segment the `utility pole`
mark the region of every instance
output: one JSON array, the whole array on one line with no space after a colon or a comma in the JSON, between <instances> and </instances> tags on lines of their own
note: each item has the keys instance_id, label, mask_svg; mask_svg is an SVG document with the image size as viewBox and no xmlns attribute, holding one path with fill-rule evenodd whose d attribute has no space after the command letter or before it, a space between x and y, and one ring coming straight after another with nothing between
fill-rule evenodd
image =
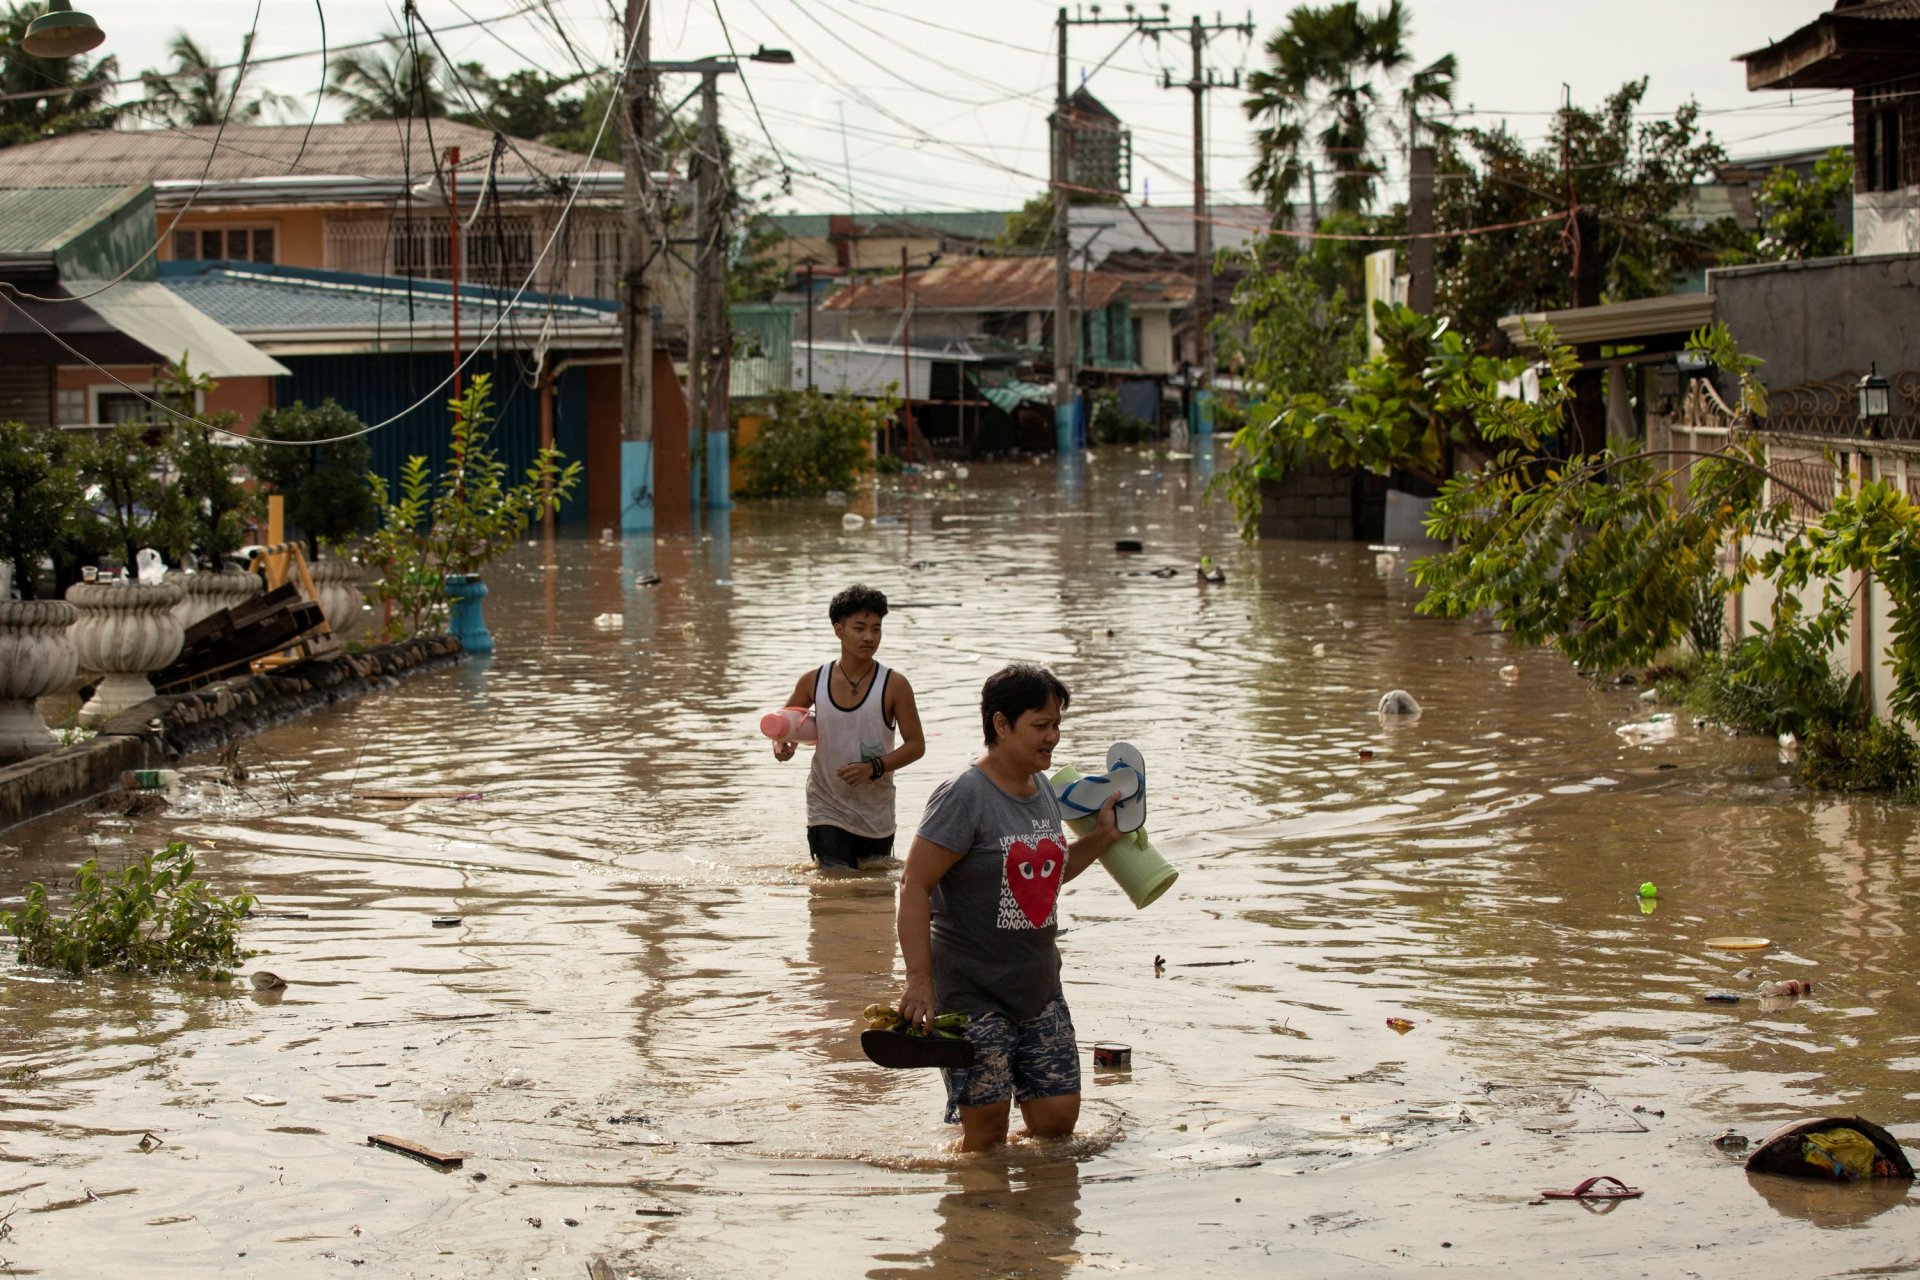
<instances>
[{"instance_id":1,"label":"utility pole","mask_svg":"<svg viewBox=\"0 0 1920 1280\"><path fill-rule=\"evenodd\" d=\"M1056 16L1057 57L1056 101L1051 130L1050 173L1053 210L1052 237L1055 250L1055 267L1052 347L1055 373L1056 435L1058 435L1060 410L1074 401L1071 363L1074 355L1069 287L1069 225L1067 180L1069 139L1067 46L1069 21L1067 9L1061 5Z\"/></svg>"},{"instance_id":2,"label":"utility pole","mask_svg":"<svg viewBox=\"0 0 1920 1280\"><path fill-rule=\"evenodd\" d=\"M1409 191L1408 214L1409 248L1409 290L1407 306L1423 315L1432 315L1436 296L1434 226L1435 148L1418 144L1418 115L1410 104L1408 126L1409 152Z\"/></svg>"},{"instance_id":3,"label":"utility pole","mask_svg":"<svg viewBox=\"0 0 1920 1280\"><path fill-rule=\"evenodd\" d=\"M914 430L912 386L911 325L912 300L910 295L908 250L903 242L900 251L900 273L902 308L902 339L903 365L902 400L903 452L910 461L914 454Z\"/></svg>"},{"instance_id":4,"label":"utility pole","mask_svg":"<svg viewBox=\"0 0 1920 1280\"><path fill-rule=\"evenodd\" d=\"M650 199L652 88L649 64L651 0L627 0L625 12L626 60L623 79L622 148L625 173L620 290L622 325L622 398L620 476L621 507L619 521L622 532L649 530L653 527L652 299L647 276L653 245Z\"/></svg>"},{"instance_id":5,"label":"utility pole","mask_svg":"<svg viewBox=\"0 0 1920 1280\"><path fill-rule=\"evenodd\" d=\"M445 154L448 181L451 299L452 313L453 397L457 400L462 397L460 299L460 266L459 213L457 171L460 160L459 148L448 148Z\"/></svg>"},{"instance_id":6,"label":"utility pole","mask_svg":"<svg viewBox=\"0 0 1920 1280\"><path fill-rule=\"evenodd\" d=\"M1078 325L1071 305L1069 219L1072 153L1072 119L1068 83L1068 31L1073 26L1125 25L1133 27L1136 34L1156 35L1171 28L1163 2L1161 17L1152 18L1136 13L1130 2L1123 17L1101 17L1097 4L1088 16L1070 16L1066 7L1059 7L1056 18L1056 102L1051 124L1050 180L1053 209L1052 237L1055 257L1052 355L1054 360L1056 400L1056 440L1061 439L1061 410L1075 402L1074 367L1078 358Z\"/></svg>"},{"instance_id":7,"label":"utility pole","mask_svg":"<svg viewBox=\"0 0 1920 1280\"><path fill-rule=\"evenodd\" d=\"M1205 128L1205 95L1209 89L1223 87L1239 88L1240 76L1237 67L1230 80L1219 79L1204 63L1205 48L1210 34L1237 32L1251 40L1255 30L1250 15L1243 24L1206 23L1196 14L1188 27L1192 54L1191 77L1184 85L1175 85L1169 72L1163 73L1163 88L1183 87L1192 92L1194 254L1195 294L1193 308L1195 332L1195 364L1204 388L1211 388L1216 373L1210 330L1213 314L1212 248L1207 201Z\"/></svg>"},{"instance_id":8,"label":"utility pole","mask_svg":"<svg viewBox=\"0 0 1920 1280\"><path fill-rule=\"evenodd\" d=\"M727 211L726 173L722 172L717 83L724 66L702 71L699 141L691 166L696 196L694 330L689 339L690 429L702 444L715 433L725 435L729 430L729 365L731 333L727 301L727 252L731 236ZM709 493L709 501L725 496Z\"/></svg>"}]
</instances>

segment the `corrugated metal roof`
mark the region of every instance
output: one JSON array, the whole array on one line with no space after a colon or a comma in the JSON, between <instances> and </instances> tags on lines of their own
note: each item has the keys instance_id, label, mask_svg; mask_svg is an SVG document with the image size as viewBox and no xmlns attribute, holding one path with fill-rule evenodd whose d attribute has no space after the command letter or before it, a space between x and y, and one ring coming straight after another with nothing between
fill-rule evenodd
<instances>
[{"instance_id":1,"label":"corrugated metal roof","mask_svg":"<svg viewBox=\"0 0 1920 1280\"><path fill-rule=\"evenodd\" d=\"M1920 18L1920 0L1864 0L1864 2L1849 5L1845 3L1836 4L1834 11L1850 18L1898 20Z\"/></svg>"},{"instance_id":2,"label":"corrugated metal roof","mask_svg":"<svg viewBox=\"0 0 1920 1280\"><path fill-rule=\"evenodd\" d=\"M414 281L409 299L406 280L266 265L193 262L162 263L161 280L169 289L231 330L257 334L308 330L402 339L410 329L434 331L450 328L453 316L451 290L444 282ZM551 299L530 293L523 296L509 323L501 327L495 341L512 350L532 346L549 314L559 323L617 331L617 304L577 298ZM469 286L461 291L460 316L463 328L475 338L496 324L512 295L495 290Z\"/></svg>"},{"instance_id":3,"label":"corrugated metal roof","mask_svg":"<svg viewBox=\"0 0 1920 1280\"><path fill-rule=\"evenodd\" d=\"M305 175L335 175L374 178L423 177L432 171L435 156L451 146L462 149L462 170L485 171L493 145L490 131L446 120L353 122L314 125L240 126L148 130L90 130L0 150L0 186L73 186L175 180L227 181ZM501 154L497 171L508 176L568 175L584 171L618 172L620 166L529 141L516 141Z\"/></svg>"},{"instance_id":4,"label":"corrugated metal roof","mask_svg":"<svg viewBox=\"0 0 1920 1280\"><path fill-rule=\"evenodd\" d=\"M1013 258L967 258L942 263L907 277L906 288L917 310L954 311L1050 311L1054 301L1054 260L1050 257L1017 257ZM1175 273L1095 272L1070 272L1069 287L1075 307L1101 308L1121 300L1144 305L1185 305L1192 297L1192 278ZM902 308L902 286L899 278L882 279L845 288L823 303L822 310L899 312Z\"/></svg>"},{"instance_id":5,"label":"corrugated metal roof","mask_svg":"<svg viewBox=\"0 0 1920 1280\"><path fill-rule=\"evenodd\" d=\"M1069 241L1077 262L1081 253L1090 249L1096 266L1112 253L1128 251L1157 251L1191 255L1195 245L1195 223L1192 206L1126 206L1090 205L1069 208ZM1261 205L1223 204L1207 206L1211 248L1241 250L1263 236L1273 217Z\"/></svg>"},{"instance_id":6,"label":"corrugated metal roof","mask_svg":"<svg viewBox=\"0 0 1920 1280\"><path fill-rule=\"evenodd\" d=\"M88 295L86 304L124 333L171 360L186 358L194 371L219 377L287 377L288 369L159 283L126 280L109 286L106 281L65 281L70 291Z\"/></svg>"},{"instance_id":7,"label":"corrugated metal roof","mask_svg":"<svg viewBox=\"0 0 1920 1280\"><path fill-rule=\"evenodd\" d=\"M902 211L897 213L877 212L857 215L849 218L857 234L865 236L884 236L905 233L941 235L984 242L994 240L1004 233L1010 213L987 211ZM771 216L768 220L788 238L819 238L828 236L833 219L849 216L832 214L786 214Z\"/></svg>"},{"instance_id":8,"label":"corrugated metal roof","mask_svg":"<svg viewBox=\"0 0 1920 1280\"><path fill-rule=\"evenodd\" d=\"M62 189L26 188L0 189L0 254L48 254L59 250L142 193L143 187L118 184L70 187Z\"/></svg>"}]
</instances>

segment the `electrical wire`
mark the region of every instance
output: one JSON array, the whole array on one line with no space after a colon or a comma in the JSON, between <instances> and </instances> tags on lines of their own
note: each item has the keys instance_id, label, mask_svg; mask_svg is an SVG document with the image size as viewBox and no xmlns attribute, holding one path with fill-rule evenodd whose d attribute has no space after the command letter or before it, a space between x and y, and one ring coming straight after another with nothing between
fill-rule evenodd
<instances>
[{"instance_id":1,"label":"electrical wire","mask_svg":"<svg viewBox=\"0 0 1920 1280\"><path fill-rule=\"evenodd\" d=\"M204 167L197 183L187 200L144 252L117 275L89 292L60 298L44 297L27 291L8 281L0 281L0 288L14 296L44 303L84 300L96 296L120 284L146 263L173 234L180 221L193 206L205 186L236 102L248 65L245 56L257 34L264 0L256 0L252 24L242 41L243 57L233 81Z\"/></svg>"},{"instance_id":2,"label":"electrical wire","mask_svg":"<svg viewBox=\"0 0 1920 1280\"><path fill-rule=\"evenodd\" d=\"M323 48L246 58L241 61L204 68L207 72L219 72L244 67L255 67L318 56L326 56L327 50ZM494 17L447 25L443 30L449 30L488 25L521 17L545 6L550 0L526 0L521 6ZM90 85L52 87L45 91L18 91L0 95L0 100L27 100L65 95L95 87ZM390 37L382 37L332 47L332 53L337 54L389 43ZM106 87L120 87L144 83L143 76L137 75L106 82Z\"/></svg>"},{"instance_id":3,"label":"electrical wire","mask_svg":"<svg viewBox=\"0 0 1920 1280\"><path fill-rule=\"evenodd\" d=\"M324 0L315 0L320 32L322 69L321 90L315 93L313 110L299 148L288 169L289 175L297 169L312 135L323 100L328 59Z\"/></svg>"},{"instance_id":4,"label":"electrical wire","mask_svg":"<svg viewBox=\"0 0 1920 1280\"><path fill-rule=\"evenodd\" d=\"M126 383L106 367L76 349L24 307L18 311L61 348L132 395L185 424L195 425L231 438L302 447L310 447L364 437L399 422L443 391L492 341L526 291L550 253L585 184L573 180L566 206L540 253L501 314L456 367L423 396L399 412L382 421L339 436L301 441L272 441L223 428L179 410ZM592 152L597 150L620 96L611 96L583 165L593 163ZM637 43L641 24L637 23L625 49L625 61L631 62ZM642 13L653 0L642 0ZM74 299L35 299L58 302Z\"/></svg>"},{"instance_id":5,"label":"electrical wire","mask_svg":"<svg viewBox=\"0 0 1920 1280\"><path fill-rule=\"evenodd\" d=\"M766 123L734 43L719 0L712 0L713 8L720 25L729 51L755 117L774 157L781 167L786 182L790 187L792 173Z\"/></svg>"}]
</instances>

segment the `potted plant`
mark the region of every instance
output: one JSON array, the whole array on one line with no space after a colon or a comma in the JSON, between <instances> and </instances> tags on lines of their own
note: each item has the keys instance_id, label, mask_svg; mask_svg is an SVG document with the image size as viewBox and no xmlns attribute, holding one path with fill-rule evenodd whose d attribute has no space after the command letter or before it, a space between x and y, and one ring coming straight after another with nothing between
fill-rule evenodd
<instances>
[{"instance_id":1,"label":"potted plant","mask_svg":"<svg viewBox=\"0 0 1920 1280\"><path fill-rule=\"evenodd\" d=\"M240 417L231 411L206 415L200 411L200 396L219 385L210 376L191 373L185 356L161 373L156 384L180 415L158 425L166 431L165 448L180 500L179 518L164 549L178 570L172 577L184 592L175 612L184 628L244 602L262 591L262 580L232 562L257 518L259 498L237 474L247 458L236 431Z\"/></svg>"},{"instance_id":2,"label":"potted plant","mask_svg":"<svg viewBox=\"0 0 1920 1280\"><path fill-rule=\"evenodd\" d=\"M479 576L486 565L512 547L536 518L558 510L579 481L581 467L577 461L561 465L562 453L550 446L540 450L520 483L508 485L505 465L491 447L489 424L490 375L480 374L462 397L450 402L453 415L447 462L437 478L429 481L425 457L410 457L402 472L399 500L391 503L384 479L370 475L373 495L382 512L382 526L369 541L369 561L382 575L372 594L377 601L391 601L397 606L388 620L389 639L421 632L443 604L447 607L447 629L471 653L488 653L493 646L481 605L488 590Z\"/></svg>"},{"instance_id":3,"label":"potted plant","mask_svg":"<svg viewBox=\"0 0 1920 1280\"><path fill-rule=\"evenodd\" d=\"M330 398L314 409L297 402L287 408L263 411L254 425L250 469L268 491L283 496L287 523L304 542L311 575L331 629L342 640L352 640L363 628L366 614L360 587L366 569L343 550L372 524L379 512L365 478L371 455L362 422Z\"/></svg>"},{"instance_id":4,"label":"potted plant","mask_svg":"<svg viewBox=\"0 0 1920 1280\"><path fill-rule=\"evenodd\" d=\"M57 431L38 431L16 422L0 423L0 764L53 749L56 740L36 711L36 699L64 688L76 675L77 659L69 631L78 613L71 603L41 594L42 563L55 555L68 517L80 504L79 475L69 463L70 440Z\"/></svg>"}]
</instances>

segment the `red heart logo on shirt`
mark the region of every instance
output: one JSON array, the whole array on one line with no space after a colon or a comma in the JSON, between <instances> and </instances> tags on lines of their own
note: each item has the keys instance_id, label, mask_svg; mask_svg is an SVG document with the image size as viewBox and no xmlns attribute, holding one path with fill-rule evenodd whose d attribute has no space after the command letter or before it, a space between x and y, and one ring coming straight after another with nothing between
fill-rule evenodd
<instances>
[{"instance_id":1,"label":"red heart logo on shirt","mask_svg":"<svg viewBox=\"0 0 1920 1280\"><path fill-rule=\"evenodd\" d=\"M1043 928L1053 911L1064 875L1065 846L1055 838L1044 838L1033 844L1017 840L1009 846L1006 859L1006 880L1013 899L1034 928Z\"/></svg>"}]
</instances>

